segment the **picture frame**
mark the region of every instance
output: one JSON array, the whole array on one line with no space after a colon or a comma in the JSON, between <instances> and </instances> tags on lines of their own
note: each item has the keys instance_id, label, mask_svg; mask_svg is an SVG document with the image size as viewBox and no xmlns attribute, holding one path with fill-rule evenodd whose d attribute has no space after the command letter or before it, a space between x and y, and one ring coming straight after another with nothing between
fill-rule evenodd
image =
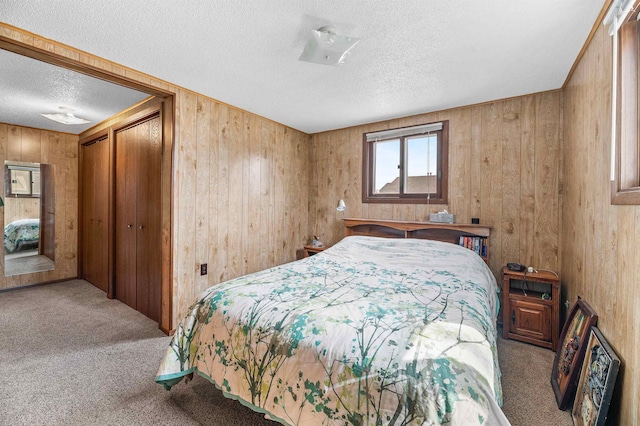
<instances>
[{"instance_id":1,"label":"picture frame","mask_svg":"<svg viewBox=\"0 0 640 426\"><path fill-rule=\"evenodd\" d=\"M620 365L620 360L597 327L592 327L586 349L585 356L578 383L572 411L572 418L575 426L603 426L606 421L609 407Z\"/></svg>"},{"instance_id":2,"label":"picture frame","mask_svg":"<svg viewBox=\"0 0 640 426\"><path fill-rule=\"evenodd\" d=\"M598 317L594 310L579 296L576 302L571 309L562 330L554 360L551 378L551 383L559 409L565 410L573 399L575 394L577 383L585 353L591 327L596 326Z\"/></svg>"}]
</instances>

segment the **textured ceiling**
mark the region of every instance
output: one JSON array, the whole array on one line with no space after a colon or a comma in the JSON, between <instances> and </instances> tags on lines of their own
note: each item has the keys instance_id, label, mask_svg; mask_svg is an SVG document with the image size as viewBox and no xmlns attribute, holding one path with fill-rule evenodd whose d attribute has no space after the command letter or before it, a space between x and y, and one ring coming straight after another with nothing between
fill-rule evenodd
<instances>
[{"instance_id":1,"label":"textured ceiling","mask_svg":"<svg viewBox=\"0 0 640 426\"><path fill-rule=\"evenodd\" d=\"M0 114L0 122L37 128L77 134L87 129L148 97L149 95L78 73L0 49ZM60 106L73 109L73 114L91 122L87 124L75 125L66 125L44 118L41 113L60 113Z\"/></svg>"},{"instance_id":2,"label":"textured ceiling","mask_svg":"<svg viewBox=\"0 0 640 426\"><path fill-rule=\"evenodd\" d=\"M1 0L0 21L70 45L309 133L559 88L563 84L603 5L605 0L370 0L269 0L195 0L169 1L147 0L41 1ZM338 33L362 39L342 66L332 67L297 61L311 30L327 24L333 25Z\"/></svg>"}]
</instances>

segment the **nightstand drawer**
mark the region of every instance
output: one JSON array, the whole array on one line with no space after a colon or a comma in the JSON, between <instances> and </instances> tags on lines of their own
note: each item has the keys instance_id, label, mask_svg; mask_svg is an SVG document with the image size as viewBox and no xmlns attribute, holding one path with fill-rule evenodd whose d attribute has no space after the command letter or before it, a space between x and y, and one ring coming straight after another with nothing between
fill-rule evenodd
<instances>
[{"instance_id":1,"label":"nightstand drawer","mask_svg":"<svg viewBox=\"0 0 640 426\"><path fill-rule=\"evenodd\" d=\"M547 341L551 341L551 320L552 310L549 305L543 305L536 303L532 303L511 298L510 302L511 312L509 313L511 322L510 331L519 335L529 337L540 340Z\"/></svg>"}]
</instances>

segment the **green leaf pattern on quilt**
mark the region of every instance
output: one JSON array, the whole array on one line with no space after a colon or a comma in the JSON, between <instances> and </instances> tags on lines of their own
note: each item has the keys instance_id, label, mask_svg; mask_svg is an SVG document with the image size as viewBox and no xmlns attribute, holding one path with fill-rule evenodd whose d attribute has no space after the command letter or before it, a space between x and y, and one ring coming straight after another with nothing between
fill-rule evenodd
<instances>
[{"instance_id":1,"label":"green leaf pattern on quilt","mask_svg":"<svg viewBox=\"0 0 640 426\"><path fill-rule=\"evenodd\" d=\"M455 420L483 425L487 418L500 419L501 390L494 327L498 307L495 279L482 260L470 251L451 244L420 240L398 240L367 237L349 237L321 254L235 279L207 289L191 307L178 327L155 380L170 387L183 375L195 370L216 384L226 393L242 400L283 423L293 425L323 424L380 425L448 424Z\"/></svg>"},{"instance_id":2,"label":"green leaf pattern on quilt","mask_svg":"<svg viewBox=\"0 0 640 426\"><path fill-rule=\"evenodd\" d=\"M19 219L21 220L14 221L5 226L4 231L4 245L6 253L13 253L21 249L26 246L38 246L40 225L39 219Z\"/></svg>"}]
</instances>

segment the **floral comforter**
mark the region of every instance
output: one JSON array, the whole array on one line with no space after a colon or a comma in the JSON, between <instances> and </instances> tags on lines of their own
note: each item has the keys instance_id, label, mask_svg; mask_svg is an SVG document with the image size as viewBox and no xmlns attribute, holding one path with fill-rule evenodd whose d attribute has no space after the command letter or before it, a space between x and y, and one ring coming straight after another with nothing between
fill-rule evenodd
<instances>
[{"instance_id":1,"label":"floral comforter","mask_svg":"<svg viewBox=\"0 0 640 426\"><path fill-rule=\"evenodd\" d=\"M6 253L12 253L21 249L26 246L31 247L36 246L39 242L39 237L40 223L39 219L22 219L20 220L14 221L5 226L4 231L4 245Z\"/></svg>"},{"instance_id":2,"label":"floral comforter","mask_svg":"<svg viewBox=\"0 0 640 426\"><path fill-rule=\"evenodd\" d=\"M496 345L497 286L491 271L476 253L455 245L434 241L353 236L314 256L235 279L212 287L202 293L179 325L159 369L156 380L168 389L194 371L216 384L224 393L272 419L288 425L328 425L509 424L501 410L501 388Z\"/></svg>"}]
</instances>

